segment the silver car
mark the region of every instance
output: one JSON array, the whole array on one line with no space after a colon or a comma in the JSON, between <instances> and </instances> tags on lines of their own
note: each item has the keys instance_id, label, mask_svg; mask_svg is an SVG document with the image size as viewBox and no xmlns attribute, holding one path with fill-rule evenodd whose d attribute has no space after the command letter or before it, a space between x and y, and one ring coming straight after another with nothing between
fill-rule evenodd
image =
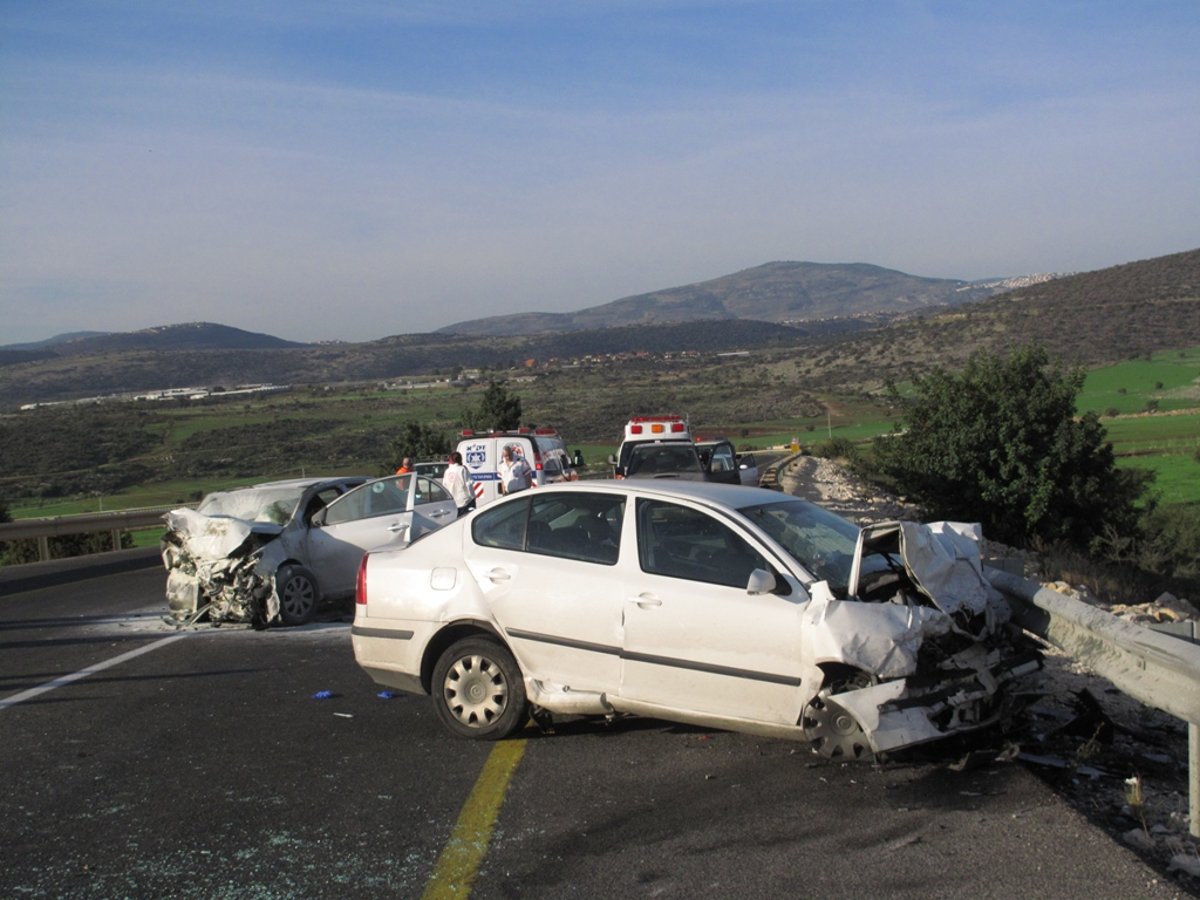
<instances>
[{"instance_id":1,"label":"silver car","mask_svg":"<svg viewBox=\"0 0 1200 900\"><path fill-rule=\"evenodd\" d=\"M177 509L167 514L168 533L163 538L163 558L168 574L166 594L172 619L180 624L192 623L206 614L211 622L299 625L311 620L322 600L353 594L358 563L366 549L401 547L457 518L457 506L439 482L422 475L406 474L372 480L363 475L272 482L206 496L197 510Z\"/></svg>"}]
</instances>

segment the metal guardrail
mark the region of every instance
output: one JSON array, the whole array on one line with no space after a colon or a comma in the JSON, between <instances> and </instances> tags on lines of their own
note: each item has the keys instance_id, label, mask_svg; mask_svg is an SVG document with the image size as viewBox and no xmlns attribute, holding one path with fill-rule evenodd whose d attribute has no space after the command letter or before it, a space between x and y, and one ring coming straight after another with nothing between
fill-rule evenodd
<instances>
[{"instance_id":1,"label":"metal guardrail","mask_svg":"<svg viewBox=\"0 0 1200 900\"><path fill-rule=\"evenodd\" d=\"M112 538L112 549L119 551L122 532L138 528L161 526L165 529L164 514L180 506L176 504L172 506L152 507L101 513L22 519L9 523L0 523L0 541L10 541L26 539L38 539L39 559L43 561L49 560L49 538L71 534L109 532Z\"/></svg>"},{"instance_id":2,"label":"metal guardrail","mask_svg":"<svg viewBox=\"0 0 1200 900\"><path fill-rule=\"evenodd\" d=\"M993 585L1012 601L1015 618L1022 627L1059 648L1133 698L1188 722L1189 737L1189 828L1192 835L1200 838L1200 644L1121 620L1107 612L1010 573L985 566L985 574Z\"/></svg>"}]
</instances>

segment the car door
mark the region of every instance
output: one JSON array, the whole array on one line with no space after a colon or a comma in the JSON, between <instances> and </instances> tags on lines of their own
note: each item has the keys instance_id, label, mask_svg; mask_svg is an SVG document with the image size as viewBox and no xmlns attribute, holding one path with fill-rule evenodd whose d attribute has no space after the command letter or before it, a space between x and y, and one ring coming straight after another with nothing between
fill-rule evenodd
<instances>
[{"instance_id":1,"label":"car door","mask_svg":"<svg viewBox=\"0 0 1200 900\"><path fill-rule=\"evenodd\" d=\"M625 598L622 674L619 694L622 698L667 709L795 725L800 713L799 613L808 599L798 584L793 585L782 576L783 567L744 533L707 510L661 499L638 498L635 503L638 574ZM749 594L746 587L751 571L762 568L772 571L787 594Z\"/></svg>"},{"instance_id":2,"label":"car door","mask_svg":"<svg viewBox=\"0 0 1200 900\"><path fill-rule=\"evenodd\" d=\"M708 471L710 479L715 482L737 484L740 480L734 449L731 443L721 440L712 446L708 462Z\"/></svg>"},{"instance_id":3,"label":"car door","mask_svg":"<svg viewBox=\"0 0 1200 900\"><path fill-rule=\"evenodd\" d=\"M418 475L414 480L410 505L413 514L409 541L415 540L421 536L439 528L458 517L458 508L453 498L440 482L429 477Z\"/></svg>"},{"instance_id":4,"label":"car door","mask_svg":"<svg viewBox=\"0 0 1200 900\"><path fill-rule=\"evenodd\" d=\"M316 516L306 538L307 558L301 561L313 571L323 595L335 596L353 592L358 566L366 550L406 546L414 537L413 495L422 476L404 474L372 481L344 494ZM452 516L457 513L451 501Z\"/></svg>"},{"instance_id":5,"label":"car door","mask_svg":"<svg viewBox=\"0 0 1200 900\"><path fill-rule=\"evenodd\" d=\"M488 508L474 515L467 564L525 675L574 691L605 692L616 690L620 672L622 593L619 583L618 562L625 499L623 495L535 491Z\"/></svg>"}]
</instances>

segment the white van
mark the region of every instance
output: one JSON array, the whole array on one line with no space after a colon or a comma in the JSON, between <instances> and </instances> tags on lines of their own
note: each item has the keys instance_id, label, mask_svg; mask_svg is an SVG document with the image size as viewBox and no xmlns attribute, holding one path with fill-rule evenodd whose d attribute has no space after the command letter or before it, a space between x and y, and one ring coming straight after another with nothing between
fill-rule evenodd
<instances>
[{"instance_id":1,"label":"white van","mask_svg":"<svg viewBox=\"0 0 1200 900\"><path fill-rule=\"evenodd\" d=\"M562 437L552 428L523 428L512 431L477 432L463 431L456 449L462 455L464 464L472 480L477 506L484 506L499 496L499 478L497 467L504 447L511 447L514 458L523 458L533 471L533 488L546 484L574 479L576 475L571 465Z\"/></svg>"}]
</instances>

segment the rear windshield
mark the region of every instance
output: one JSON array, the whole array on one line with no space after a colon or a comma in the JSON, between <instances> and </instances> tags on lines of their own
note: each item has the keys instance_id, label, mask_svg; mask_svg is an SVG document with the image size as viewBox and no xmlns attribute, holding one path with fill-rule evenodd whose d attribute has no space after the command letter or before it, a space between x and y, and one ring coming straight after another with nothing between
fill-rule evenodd
<instances>
[{"instance_id":1,"label":"rear windshield","mask_svg":"<svg viewBox=\"0 0 1200 900\"><path fill-rule=\"evenodd\" d=\"M644 443L633 447L625 471L626 476L643 475L656 475L676 473L704 473L694 445L687 443Z\"/></svg>"}]
</instances>

